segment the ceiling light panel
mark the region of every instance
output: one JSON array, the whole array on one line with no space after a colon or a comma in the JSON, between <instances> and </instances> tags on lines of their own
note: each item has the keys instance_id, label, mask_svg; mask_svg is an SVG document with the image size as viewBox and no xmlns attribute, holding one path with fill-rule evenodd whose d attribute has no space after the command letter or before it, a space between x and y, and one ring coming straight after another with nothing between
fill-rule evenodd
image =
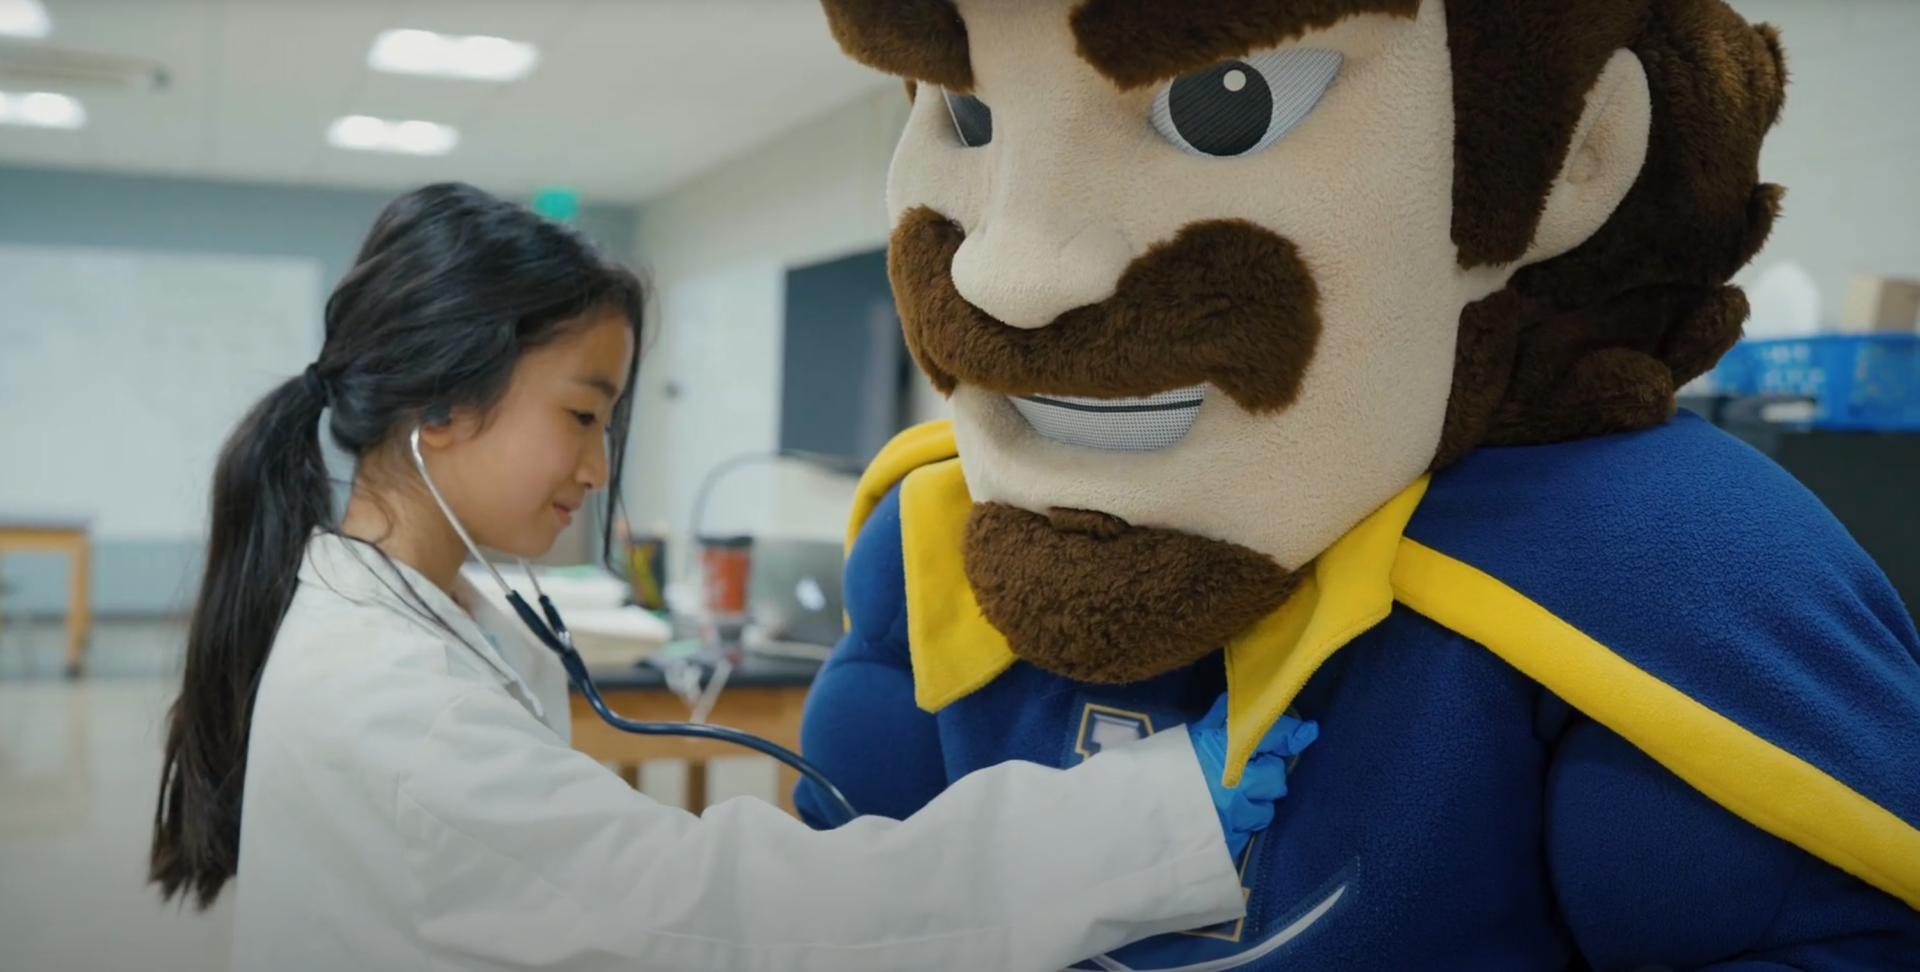
<instances>
[{"instance_id":1,"label":"ceiling light panel","mask_svg":"<svg viewBox=\"0 0 1920 972\"><path fill-rule=\"evenodd\" d=\"M330 145L341 149L423 156L440 156L450 152L459 144L459 132L451 126L417 120L396 121L361 115L338 118L328 129L327 140Z\"/></svg>"},{"instance_id":2,"label":"ceiling light panel","mask_svg":"<svg viewBox=\"0 0 1920 972\"><path fill-rule=\"evenodd\" d=\"M84 127L87 119L84 107L79 101L67 95L45 92L21 93L0 93L0 124L55 129L78 129Z\"/></svg>"},{"instance_id":3,"label":"ceiling light panel","mask_svg":"<svg viewBox=\"0 0 1920 972\"><path fill-rule=\"evenodd\" d=\"M47 37L51 32L51 21L41 0L0 0L0 36L6 36L38 39Z\"/></svg>"},{"instance_id":4,"label":"ceiling light panel","mask_svg":"<svg viewBox=\"0 0 1920 972\"><path fill-rule=\"evenodd\" d=\"M385 72L493 82L511 82L525 77L537 64L539 55L535 45L496 37L447 35L418 29L399 29L382 32L376 39L368 55L370 68Z\"/></svg>"}]
</instances>

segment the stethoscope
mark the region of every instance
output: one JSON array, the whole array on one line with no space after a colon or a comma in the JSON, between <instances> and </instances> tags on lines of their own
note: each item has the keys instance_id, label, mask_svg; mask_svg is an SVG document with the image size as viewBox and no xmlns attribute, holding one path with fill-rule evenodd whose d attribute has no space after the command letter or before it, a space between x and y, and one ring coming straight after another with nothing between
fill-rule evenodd
<instances>
[{"instance_id":1,"label":"stethoscope","mask_svg":"<svg viewBox=\"0 0 1920 972\"><path fill-rule=\"evenodd\" d=\"M572 645L571 635L550 598L543 592L533 571L521 560L520 565L534 588L544 616L544 621L506 580L478 548L444 498L427 468L420 446L420 426L409 437L413 461L432 496L473 557L483 565L504 594L506 600L537 640L557 654L575 687L603 720L616 729L634 734L679 736L711 739L751 749L782 762L813 783L843 818L839 823L850 821L859 815L844 794L815 765L780 745L735 729L704 724L639 722L616 715L604 701L580 655Z\"/></svg>"}]
</instances>

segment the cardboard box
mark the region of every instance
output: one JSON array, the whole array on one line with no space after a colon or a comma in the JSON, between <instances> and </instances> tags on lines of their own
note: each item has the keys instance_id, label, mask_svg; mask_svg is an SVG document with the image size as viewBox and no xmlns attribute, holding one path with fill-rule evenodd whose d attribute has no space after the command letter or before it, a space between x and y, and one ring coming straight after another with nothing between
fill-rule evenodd
<instances>
[{"instance_id":1,"label":"cardboard box","mask_svg":"<svg viewBox=\"0 0 1920 972\"><path fill-rule=\"evenodd\" d=\"M1858 274L1850 279L1843 310L1841 329L1844 333L1876 333L1895 332L1912 333L1920 329L1920 280Z\"/></svg>"}]
</instances>

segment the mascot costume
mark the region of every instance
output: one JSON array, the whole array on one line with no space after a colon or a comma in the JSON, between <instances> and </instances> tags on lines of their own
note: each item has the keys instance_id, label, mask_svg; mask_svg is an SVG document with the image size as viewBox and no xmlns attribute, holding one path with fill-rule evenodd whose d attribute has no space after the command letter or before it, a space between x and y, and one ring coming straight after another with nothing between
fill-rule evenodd
<instances>
[{"instance_id":1,"label":"mascot costume","mask_svg":"<svg viewBox=\"0 0 1920 972\"><path fill-rule=\"evenodd\" d=\"M1319 740L1296 759L1274 822L1244 853L1245 920L1150 939L1076 965L1087 970L1871 970L1920 968L1920 650L1912 621L1884 576L1815 499L1766 458L1675 407L1675 388L1709 369L1739 335L1748 305L1726 281L1762 247L1783 192L1756 177L1761 140L1782 111L1786 77L1778 35L1708 0L827 0L833 33L854 59L906 79L914 105L889 176L890 273L911 352L952 405L953 421L907 431L873 463L856 504L847 576L849 630L810 697L802 743L863 811L903 818L969 771L1010 759L1062 767L1201 715L1223 688L1229 696L1230 786L1254 743L1285 713L1318 723ZM819 797L803 784L796 801L818 823Z\"/></svg>"}]
</instances>

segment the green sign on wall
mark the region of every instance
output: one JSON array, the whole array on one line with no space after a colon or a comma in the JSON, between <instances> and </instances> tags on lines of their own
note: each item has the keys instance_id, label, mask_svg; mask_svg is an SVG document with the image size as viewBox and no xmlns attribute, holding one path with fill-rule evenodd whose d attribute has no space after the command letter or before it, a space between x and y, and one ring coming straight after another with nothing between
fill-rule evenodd
<instances>
[{"instance_id":1,"label":"green sign on wall","mask_svg":"<svg viewBox=\"0 0 1920 972\"><path fill-rule=\"evenodd\" d=\"M536 192L532 205L533 210L540 215L559 222L572 222L577 219L579 212L579 199L577 193L569 189L559 188L545 188Z\"/></svg>"}]
</instances>

